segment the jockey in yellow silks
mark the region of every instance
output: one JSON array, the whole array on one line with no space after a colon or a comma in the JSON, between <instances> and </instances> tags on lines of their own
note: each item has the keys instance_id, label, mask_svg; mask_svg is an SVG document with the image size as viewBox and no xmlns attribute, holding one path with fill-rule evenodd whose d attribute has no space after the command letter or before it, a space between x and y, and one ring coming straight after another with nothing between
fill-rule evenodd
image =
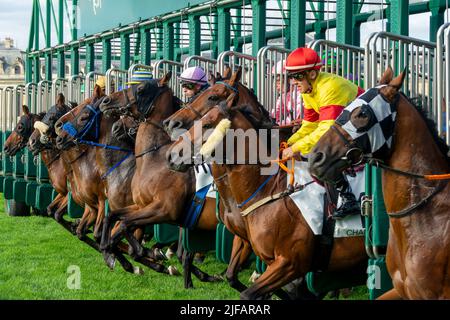
<instances>
[{"instance_id":1,"label":"jockey in yellow silks","mask_svg":"<svg viewBox=\"0 0 450 320\"><path fill-rule=\"evenodd\" d=\"M363 93L363 90L348 80L339 76L325 72L321 72L322 61L317 53L313 50L309 48L298 48L291 53L287 58L286 63L286 68L289 78L293 79L293 83L297 85L302 97L304 105L304 111L302 124L299 130L288 139L288 145L290 146L283 151L283 158L289 158L298 153L306 157L325 132L334 124L335 120L346 106L358 96ZM339 189L343 204L335 211L334 218L342 218L349 214L359 212L359 205L353 194L347 192L348 184L344 178L343 182Z\"/></svg>"}]
</instances>

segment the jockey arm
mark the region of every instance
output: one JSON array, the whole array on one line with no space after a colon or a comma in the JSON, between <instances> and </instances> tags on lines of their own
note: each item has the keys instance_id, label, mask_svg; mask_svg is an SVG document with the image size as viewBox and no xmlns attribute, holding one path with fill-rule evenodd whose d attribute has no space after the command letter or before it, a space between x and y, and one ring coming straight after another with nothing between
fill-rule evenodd
<instances>
[{"instance_id":1,"label":"jockey arm","mask_svg":"<svg viewBox=\"0 0 450 320\"><path fill-rule=\"evenodd\" d=\"M318 112L306 105L304 112L304 117L301 128L288 140L288 145L290 145L294 154L299 152L304 155L308 154L326 131L334 124L336 118L338 117L349 101L348 93L343 94L342 90L334 87L333 83L328 83L321 87L316 99L317 104L320 106ZM354 98L356 95L356 89L353 96Z\"/></svg>"}]
</instances>

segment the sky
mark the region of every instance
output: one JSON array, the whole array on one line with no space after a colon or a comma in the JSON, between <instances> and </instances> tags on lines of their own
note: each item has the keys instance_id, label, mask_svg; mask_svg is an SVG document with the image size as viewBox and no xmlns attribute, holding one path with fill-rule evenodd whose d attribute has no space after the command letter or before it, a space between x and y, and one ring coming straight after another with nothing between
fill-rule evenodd
<instances>
[{"instance_id":1,"label":"sky","mask_svg":"<svg viewBox=\"0 0 450 320\"><path fill-rule=\"evenodd\" d=\"M15 41L17 47L23 50L25 50L27 46L30 27L32 0L0 0L0 41L6 37L12 37ZM414 16L414 19L410 19L410 36L428 40L429 20L428 21L429 13ZM361 44L363 45L364 41L372 31L381 31L381 23L373 22L362 26ZM331 39L336 36L333 31L328 34ZM45 0L40 2L44 4ZM80 0L84 2L88 0Z\"/></svg>"}]
</instances>

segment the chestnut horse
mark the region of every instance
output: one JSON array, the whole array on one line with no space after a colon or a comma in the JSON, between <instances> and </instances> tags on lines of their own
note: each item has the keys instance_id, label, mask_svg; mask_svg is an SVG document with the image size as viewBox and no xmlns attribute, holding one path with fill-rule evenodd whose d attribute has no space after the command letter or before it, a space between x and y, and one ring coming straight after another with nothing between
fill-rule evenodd
<instances>
[{"instance_id":1,"label":"chestnut horse","mask_svg":"<svg viewBox=\"0 0 450 320\"><path fill-rule=\"evenodd\" d=\"M195 191L195 177L193 171L186 173L180 173L172 171L168 168L165 154L171 142L169 137L162 127L162 121L179 109L180 102L173 94L172 90L167 85L172 73L168 73L161 79L148 81L138 85L133 85L124 91L113 93L102 102L100 108L104 114L118 113L123 114L130 114L141 121L137 132L135 153L136 157L136 167L131 187L134 204L111 212L105 219L101 248L105 251L105 259L109 265L113 257L111 251L122 237L126 237L138 257L146 256L150 253L137 242L130 233L135 229L151 224L161 223L182 224ZM214 199L206 198L204 206L196 227L205 230L215 230L217 224ZM193 253L183 252L183 264L185 272L185 287L192 287L189 272L193 257ZM192 272L202 281L218 281L216 277L206 275L192 265ZM119 220L118 230L111 233L111 227Z\"/></svg>"},{"instance_id":2,"label":"chestnut horse","mask_svg":"<svg viewBox=\"0 0 450 320\"><path fill-rule=\"evenodd\" d=\"M263 275L257 279L253 285L241 293L241 299L261 299L279 290L285 285L296 279L303 278L312 268L313 258L315 246L314 235L300 211L291 198L285 196L277 200L269 202L255 209L243 218L247 231L247 236L254 251L268 266ZM269 196L286 190L287 182L287 176L285 172L280 170L268 180L268 175L261 175L261 169L264 164L230 164L220 158L226 170L231 195L220 195L227 201L240 204L247 203L242 210ZM244 147L245 163L249 163L250 144L257 144L258 150L266 148L271 141L264 141L257 131L262 127L257 127L241 111L242 107L232 107L228 100L227 104L222 103L212 108L200 121L203 136L207 128L214 128L224 120L229 122L232 129L241 129L245 132L253 130L258 138L257 142L245 138ZM367 258L362 237L335 238L328 269L331 271L336 270L349 269L357 266ZM192 128L188 131L191 141L187 138L179 139L175 144L189 149L187 145L200 138L196 136L196 130ZM271 123L269 115L262 106L258 109L266 119L265 123ZM228 141L220 140L216 144L222 143L226 149ZM232 158L237 160L236 149ZM217 137L216 131L210 135ZM194 148L190 148L192 157Z\"/></svg>"},{"instance_id":3,"label":"chestnut horse","mask_svg":"<svg viewBox=\"0 0 450 320\"><path fill-rule=\"evenodd\" d=\"M220 101L230 98L232 94L236 94L236 105L244 106L246 114L250 121L256 126L260 126L271 127L273 123L257 100L252 92L246 87L239 83L241 72L240 68L232 75L230 75L231 71L228 67L223 78L219 75L217 77L211 76L209 80L210 88L201 93L187 108L183 108L170 117L164 122L166 130L176 139L176 129L189 129L195 121L199 119ZM213 175L215 178L215 182L220 194L220 207L219 216L228 229L235 235L231 255L230 262L226 272L226 278L230 286L241 292L247 288L238 278L238 272L242 266L251 254L252 250L247 233L247 227L235 200L232 196L231 190L229 184L225 166L215 164L212 168ZM295 293L290 297L304 299L314 299L319 298L310 293L306 287L306 283L302 282ZM292 131L292 127L280 128L280 134L282 141L286 140ZM172 158L171 168L175 170L184 170L183 165L175 164ZM278 290L276 294L283 298L287 296ZM191 155L185 155L189 158Z\"/></svg>"},{"instance_id":4,"label":"chestnut horse","mask_svg":"<svg viewBox=\"0 0 450 320\"><path fill-rule=\"evenodd\" d=\"M450 194L448 180L434 181L425 179L423 175L449 173L450 165L447 153L448 149L443 140L438 137L434 124L399 91L405 76L404 72L393 80L393 71L389 68L385 72L380 81L381 86L372 89L346 108L333 126L320 140L311 153L310 164L310 172L320 179L332 182L336 181L343 170L362 159L376 164L383 169L382 176L384 201L390 220L389 238L386 257L387 269L392 279L394 288L379 298L384 299L402 298L407 299L450 299L450 205L448 201ZM392 138L391 145L387 144L380 148L373 139L376 132L374 126L380 123L380 114L397 114L383 119L383 133L386 139ZM367 101L374 97L380 97L380 101L387 101L382 107L368 107ZM375 142L362 144L366 138Z\"/></svg>"}]
</instances>

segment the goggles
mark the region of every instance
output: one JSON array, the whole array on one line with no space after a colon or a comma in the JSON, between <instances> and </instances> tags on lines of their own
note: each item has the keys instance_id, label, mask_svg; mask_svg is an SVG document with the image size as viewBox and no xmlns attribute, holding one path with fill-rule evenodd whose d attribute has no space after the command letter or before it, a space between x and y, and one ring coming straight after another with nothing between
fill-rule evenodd
<instances>
[{"instance_id":1,"label":"goggles","mask_svg":"<svg viewBox=\"0 0 450 320\"><path fill-rule=\"evenodd\" d=\"M297 80L301 81L306 78L306 73L304 70L303 72L299 72L290 74L288 74L288 78Z\"/></svg>"},{"instance_id":2,"label":"goggles","mask_svg":"<svg viewBox=\"0 0 450 320\"><path fill-rule=\"evenodd\" d=\"M196 86L196 84L195 83L191 83L187 82L182 84L182 88L185 88L189 90L193 90Z\"/></svg>"}]
</instances>

